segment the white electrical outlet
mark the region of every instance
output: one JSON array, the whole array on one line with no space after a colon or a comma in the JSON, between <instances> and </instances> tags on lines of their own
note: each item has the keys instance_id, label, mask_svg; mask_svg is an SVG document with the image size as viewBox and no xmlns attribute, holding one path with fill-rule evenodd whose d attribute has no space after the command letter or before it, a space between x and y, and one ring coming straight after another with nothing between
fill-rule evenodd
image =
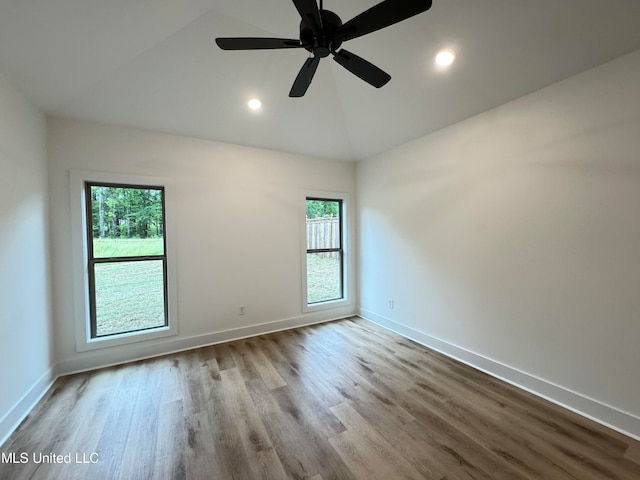
<instances>
[{"instance_id":1,"label":"white electrical outlet","mask_svg":"<svg viewBox=\"0 0 640 480\"><path fill-rule=\"evenodd\" d=\"M389 299L388 302L388 308L393 309L394 307L394 301L393 299Z\"/></svg>"},{"instance_id":2,"label":"white electrical outlet","mask_svg":"<svg viewBox=\"0 0 640 480\"><path fill-rule=\"evenodd\" d=\"M245 315L245 307L244 305L240 305L239 310L239 314L241 315Z\"/></svg>"}]
</instances>

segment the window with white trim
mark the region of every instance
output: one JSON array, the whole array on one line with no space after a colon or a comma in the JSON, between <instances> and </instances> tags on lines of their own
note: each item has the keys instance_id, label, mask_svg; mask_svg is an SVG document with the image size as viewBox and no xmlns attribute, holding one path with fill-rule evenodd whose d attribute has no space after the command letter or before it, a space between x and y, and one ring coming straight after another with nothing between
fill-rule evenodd
<instances>
[{"instance_id":1,"label":"window with white trim","mask_svg":"<svg viewBox=\"0 0 640 480\"><path fill-rule=\"evenodd\" d=\"M167 187L157 179L96 173L72 172L73 237L76 283L76 348L80 351L119 345L177 334L175 307L175 270L171 262L168 238Z\"/></svg>"},{"instance_id":2,"label":"window with white trim","mask_svg":"<svg viewBox=\"0 0 640 480\"><path fill-rule=\"evenodd\" d=\"M305 195L305 210L303 276L303 311L308 311L345 305L349 303L347 274L348 266L346 254L347 250L346 221L346 195L325 193Z\"/></svg>"}]
</instances>

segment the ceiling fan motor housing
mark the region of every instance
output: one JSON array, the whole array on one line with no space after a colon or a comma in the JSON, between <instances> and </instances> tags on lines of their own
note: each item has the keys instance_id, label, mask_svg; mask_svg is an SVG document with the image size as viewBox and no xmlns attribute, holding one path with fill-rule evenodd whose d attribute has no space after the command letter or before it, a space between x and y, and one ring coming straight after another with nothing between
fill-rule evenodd
<instances>
[{"instance_id":1,"label":"ceiling fan motor housing","mask_svg":"<svg viewBox=\"0 0 640 480\"><path fill-rule=\"evenodd\" d=\"M326 10L319 11L322 22L322 27L318 35L315 35L312 29L303 21L300 23L300 40L303 47L310 52L312 52L316 57L323 58L336 51L340 46L342 42L334 42L335 35L342 23L338 15L333 12Z\"/></svg>"}]
</instances>

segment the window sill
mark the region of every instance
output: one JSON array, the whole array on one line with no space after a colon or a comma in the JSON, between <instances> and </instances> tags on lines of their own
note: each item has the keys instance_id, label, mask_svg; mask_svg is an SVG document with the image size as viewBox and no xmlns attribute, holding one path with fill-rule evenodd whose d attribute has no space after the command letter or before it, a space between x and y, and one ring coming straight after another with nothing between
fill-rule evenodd
<instances>
[{"instance_id":1,"label":"window sill","mask_svg":"<svg viewBox=\"0 0 640 480\"><path fill-rule=\"evenodd\" d=\"M124 345L173 336L177 335L177 328L165 327L153 329L153 330L123 333L106 337L87 339L83 341L77 342L76 349L79 352L89 351L104 348L114 347Z\"/></svg>"},{"instance_id":2,"label":"window sill","mask_svg":"<svg viewBox=\"0 0 640 480\"><path fill-rule=\"evenodd\" d=\"M312 312L347 306L349 306L353 303L348 299L341 299L339 300L334 300L304 305L302 309L303 313L307 313Z\"/></svg>"}]
</instances>

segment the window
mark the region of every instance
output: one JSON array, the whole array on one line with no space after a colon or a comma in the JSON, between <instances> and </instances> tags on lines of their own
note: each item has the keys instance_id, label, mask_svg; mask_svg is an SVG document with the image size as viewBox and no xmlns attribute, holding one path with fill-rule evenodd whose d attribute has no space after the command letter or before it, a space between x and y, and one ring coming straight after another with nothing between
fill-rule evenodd
<instances>
[{"instance_id":1,"label":"window","mask_svg":"<svg viewBox=\"0 0 640 480\"><path fill-rule=\"evenodd\" d=\"M173 251L170 218L170 180L159 178L71 171L71 189L73 242L76 318L76 347L79 352L164 337L177 334L175 267Z\"/></svg>"},{"instance_id":2,"label":"window","mask_svg":"<svg viewBox=\"0 0 640 480\"><path fill-rule=\"evenodd\" d=\"M305 213L306 220L305 229L306 238L305 279L305 303L306 307L320 306L346 300L345 277L345 270L344 205L343 198L334 198L306 196Z\"/></svg>"},{"instance_id":3,"label":"window","mask_svg":"<svg viewBox=\"0 0 640 480\"><path fill-rule=\"evenodd\" d=\"M88 271L90 306L90 337L96 338L163 327L168 325L164 208L164 187L149 187L85 182L87 216L87 229Z\"/></svg>"}]
</instances>

